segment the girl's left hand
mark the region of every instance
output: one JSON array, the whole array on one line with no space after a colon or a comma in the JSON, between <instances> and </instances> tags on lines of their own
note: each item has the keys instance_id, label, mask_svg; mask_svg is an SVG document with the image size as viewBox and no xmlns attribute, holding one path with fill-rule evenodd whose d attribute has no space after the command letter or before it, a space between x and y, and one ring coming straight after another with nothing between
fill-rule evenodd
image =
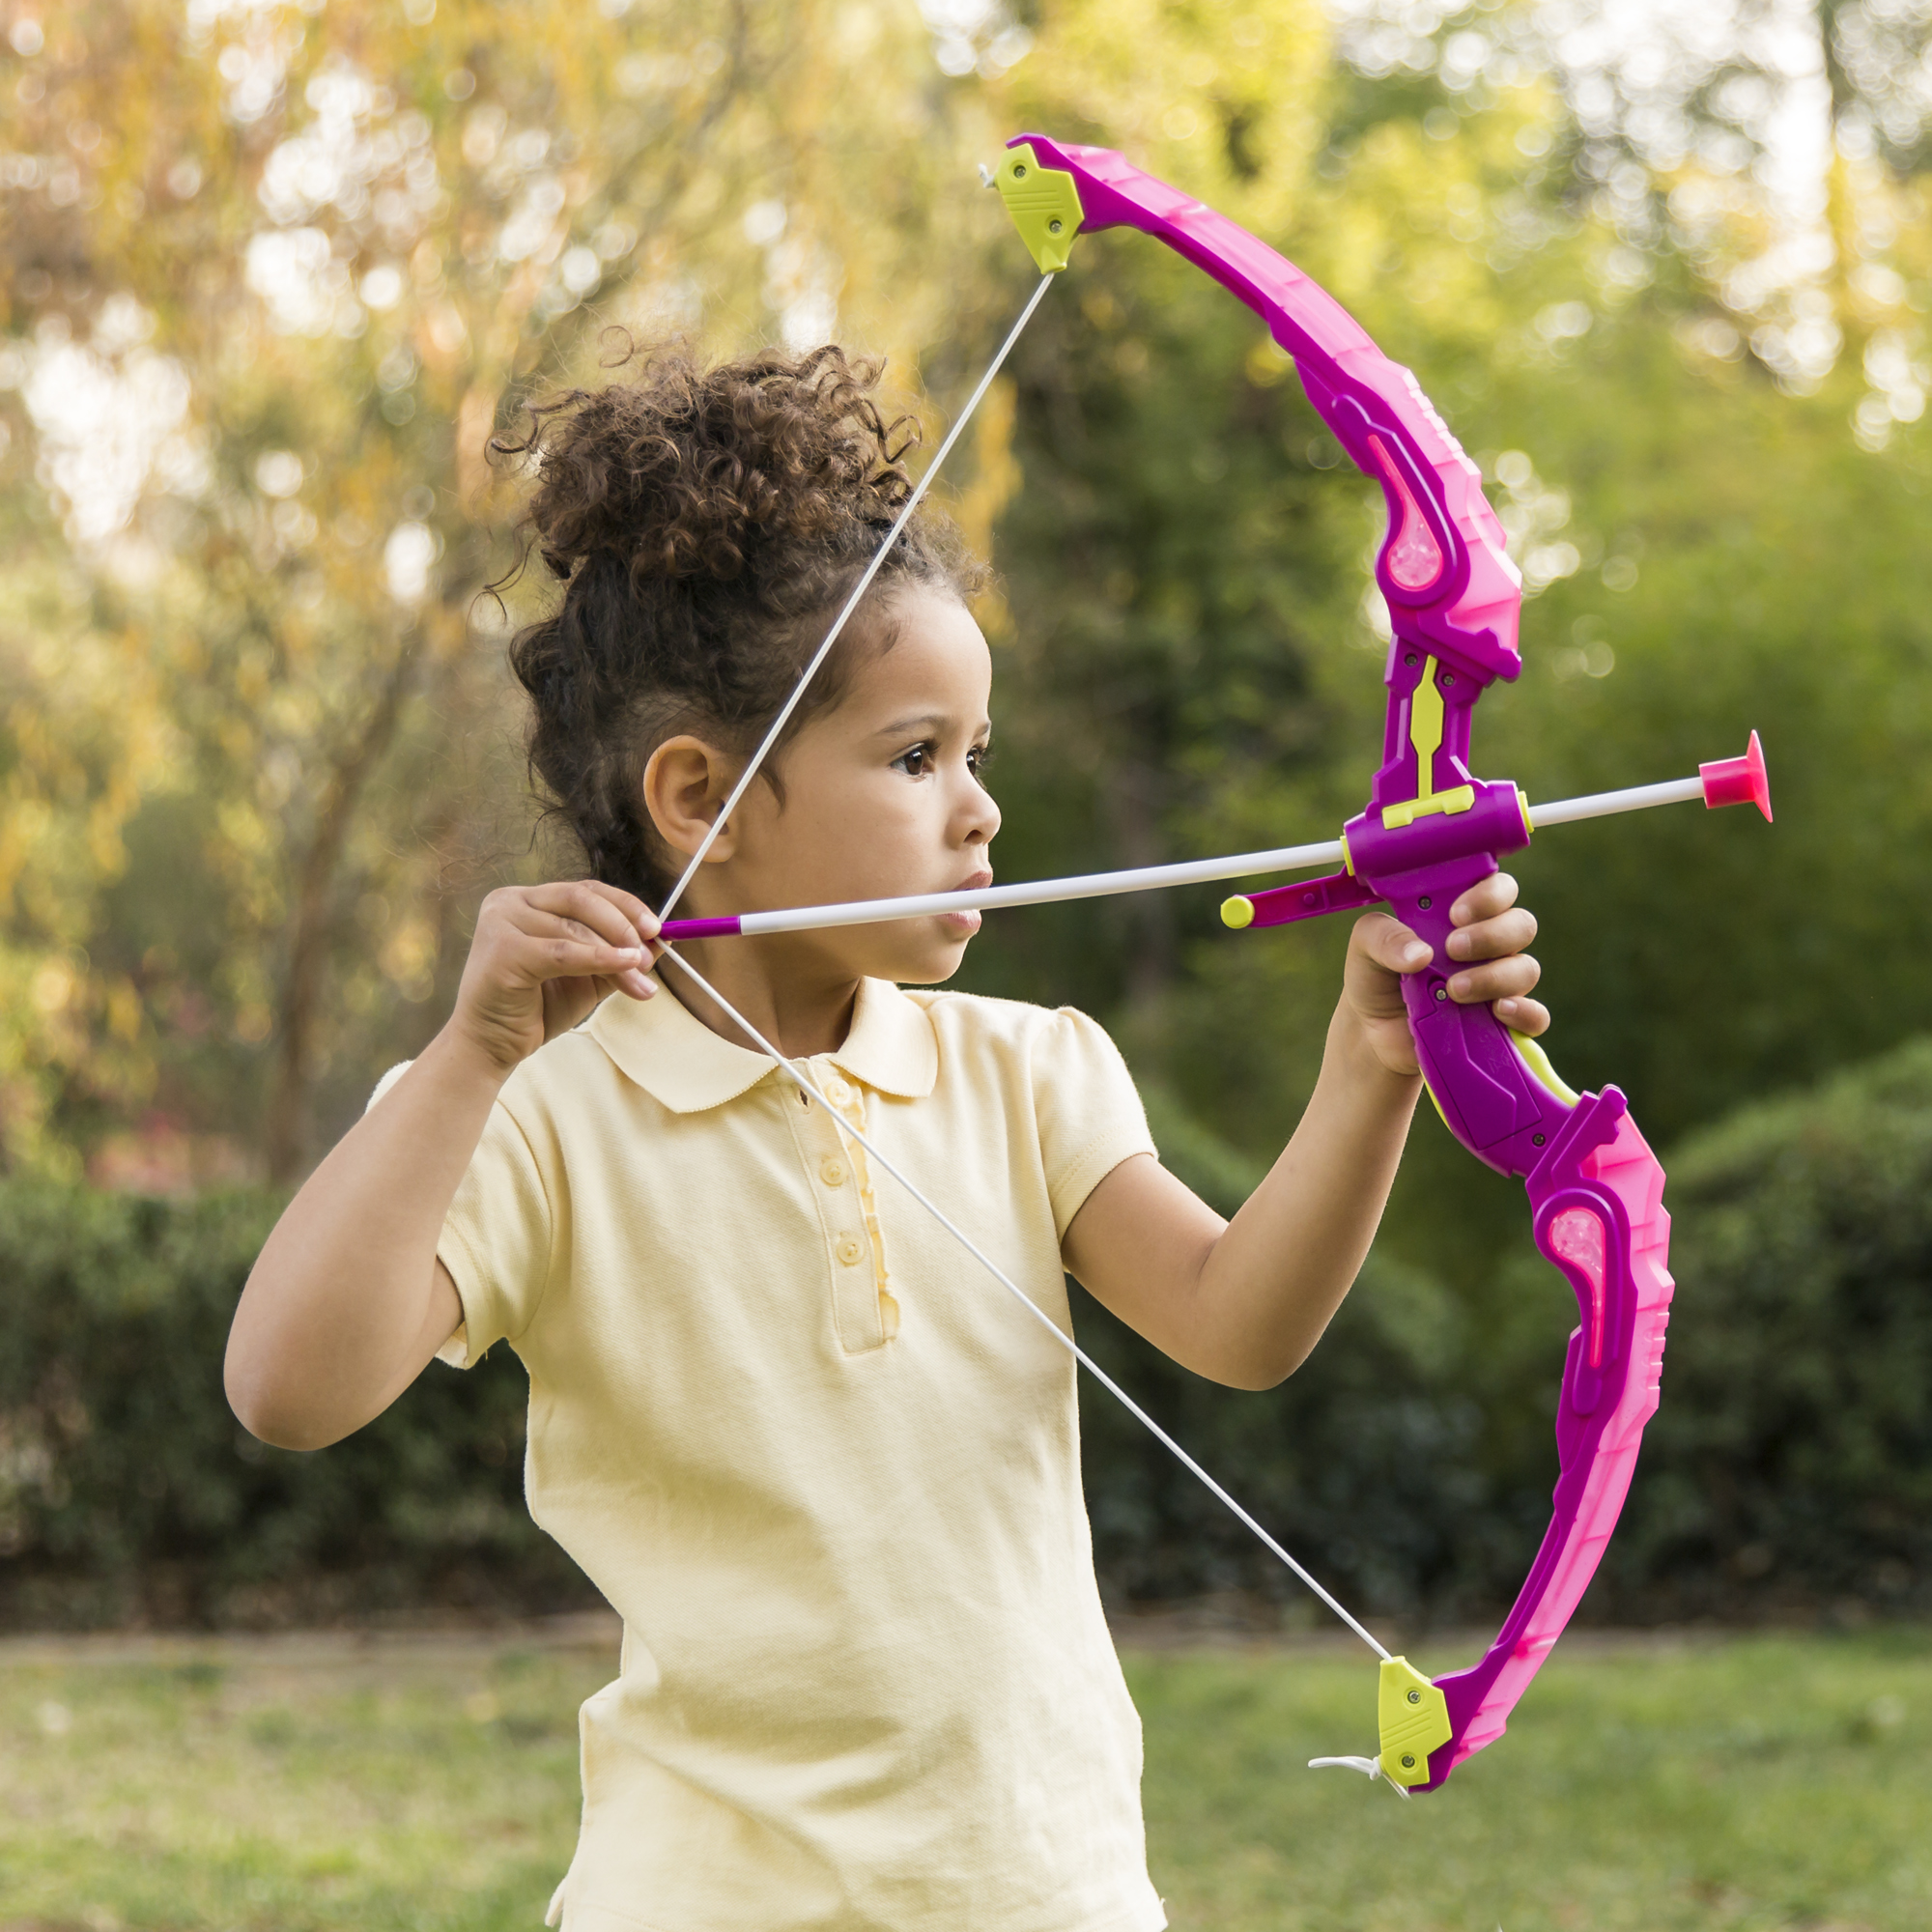
<instances>
[{"instance_id":1,"label":"girl's left hand","mask_svg":"<svg viewBox=\"0 0 1932 1932\"><path fill-rule=\"evenodd\" d=\"M1540 980L1540 964L1523 950L1533 941L1538 925L1532 914L1515 904L1519 886L1510 874L1498 871L1462 895L1450 909L1454 930L1445 944L1451 960L1471 962L1467 970L1454 972L1447 984L1451 999L1461 1004L1491 1003L1497 1017L1515 1032L1540 1036L1550 1024L1547 1009L1527 996ZM1345 967L1343 1003L1357 1020L1376 1058L1391 1072L1414 1076L1419 1070L1400 983L1401 979L1430 963L1429 946L1392 917L1373 912L1356 921Z\"/></svg>"}]
</instances>

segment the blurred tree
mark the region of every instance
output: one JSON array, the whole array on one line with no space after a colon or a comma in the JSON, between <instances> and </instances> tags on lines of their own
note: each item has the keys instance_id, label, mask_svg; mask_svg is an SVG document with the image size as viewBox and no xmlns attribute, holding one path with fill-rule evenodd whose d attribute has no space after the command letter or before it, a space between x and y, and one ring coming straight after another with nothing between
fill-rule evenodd
<instances>
[{"instance_id":1,"label":"blurred tree","mask_svg":"<svg viewBox=\"0 0 1932 1932\"><path fill-rule=\"evenodd\" d=\"M943 86L921 24L889 6L544 7L421 0L387 8L99 1L47 15L14 10L6 64L7 377L19 449L0 488L15 531L5 888L35 863L45 880L9 904L6 1157L55 1163L144 1097L247 1136L272 1178L292 1178L308 1156L317 1082L333 1075L332 1112L360 1101L373 1061L416 1043L422 1009L461 963L461 901L524 843L493 609L474 594L495 572L515 496L485 461L485 442L540 376L596 378L604 327L821 340L843 299L897 350L937 321L938 277L899 271L952 207L923 159L949 166Z\"/></svg>"}]
</instances>

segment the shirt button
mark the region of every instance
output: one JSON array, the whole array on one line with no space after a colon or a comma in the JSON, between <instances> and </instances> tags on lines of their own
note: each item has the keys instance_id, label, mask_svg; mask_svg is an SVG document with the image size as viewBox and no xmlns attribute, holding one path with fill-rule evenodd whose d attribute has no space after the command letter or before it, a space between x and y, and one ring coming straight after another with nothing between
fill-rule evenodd
<instances>
[{"instance_id":1,"label":"shirt button","mask_svg":"<svg viewBox=\"0 0 1932 1932\"><path fill-rule=\"evenodd\" d=\"M830 1187L837 1188L841 1186L846 1177L846 1171L839 1159L828 1157L821 1165L821 1179Z\"/></svg>"},{"instance_id":2,"label":"shirt button","mask_svg":"<svg viewBox=\"0 0 1932 1932\"><path fill-rule=\"evenodd\" d=\"M848 1103L853 1096L851 1088L842 1080L835 1078L827 1082L824 1090L827 1097L833 1104L842 1107Z\"/></svg>"},{"instance_id":3,"label":"shirt button","mask_svg":"<svg viewBox=\"0 0 1932 1932\"><path fill-rule=\"evenodd\" d=\"M848 1266L855 1265L862 1260L864 1252L863 1246L855 1236L848 1234L839 1236L835 1246L835 1253L839 1263Z\"/></svg>"}]
</instances>

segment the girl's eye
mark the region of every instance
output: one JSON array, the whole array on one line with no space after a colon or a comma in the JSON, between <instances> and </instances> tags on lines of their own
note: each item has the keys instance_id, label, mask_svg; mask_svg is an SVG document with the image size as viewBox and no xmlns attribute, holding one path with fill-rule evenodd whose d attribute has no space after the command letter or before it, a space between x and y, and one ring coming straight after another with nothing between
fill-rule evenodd
<instances>
[{"instance_id":1,"label":"girl's eye","mask_svg":"<svg viewBox=\"0 0 1932 1932\"><path fill-rule=\"evenodd\" d=\"M892 766L914 778L932 776L937 768L937 751L935 745L929 741L910 749L892 761ZM992 754L990 746L974 746L965 753L968 772L977 780L980 777Z\"/></svg>"}]
</instances>

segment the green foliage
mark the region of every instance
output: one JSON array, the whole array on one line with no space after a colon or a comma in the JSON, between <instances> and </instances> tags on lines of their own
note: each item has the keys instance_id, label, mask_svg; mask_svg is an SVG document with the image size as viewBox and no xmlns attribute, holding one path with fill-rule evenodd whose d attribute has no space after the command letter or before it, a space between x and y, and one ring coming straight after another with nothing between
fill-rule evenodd
<instances>
[{"instance_id":1,"label":"green foliage","mask_svg":"<svg viewBox=\"0 0 1932 1932\"><path fill-rule=\"evenodd\" d=\"M1932 1039L1920 1039L1804 1094L1732 1116L1680 1149L1669 1197L1676 1219L1673 1265L1678 1281L1662 1406L1646 1441L1642 1502L1617 1553L1619 1573L1669 1588L1687 1609L1699 1610L1747 1595L1762 1603L1833 1591L1885 1606L1925 1603L1932 1580Z\"/></svg>"},{"instance_id":2,"label":"green foliage","mask_svg":"<svg viewBox=\"0 0 1932 1932\"><path fill-rule=\"evenodd\" d=\"M1768 1615L1784 1606L1863 1605L1896 1613L1932 1604L1932 1039L1796 1095L1741 1110L1668 1156L1675 1298L1660 1412L1650 1426L1625 1515L1588 1605L1592 1616ZM1470 1293L1376 1254L1309 1362L1277 1392L1238 1395L1192 1377L1084 1301L1082 1334L1095 1357L1349 1603L1443 1617L1492 1610L1520 1583L1548 1520L1557 1383L1575 1306L1554 1271L1532 1254ZM1298 1589L1201 1488L1105 1397L1091 1390L1083 1411L1088 1488L1102 1577L1120 1592L1155 1597L1246 1585L1311 1611ZM1212 1199L1240 1192L1239 1158L1187 1122L1161 1142L1166 1159ZM1165 1135L1172 1103L1151 1110Z\"/></svg>"},{"instance_id":3,"label":"green foliage","mask_svg":"<svg viewBox=\"0 0 1932 1932\"><path fill-rule=\"evenodd\" d=\"M222 1394L221 1366L228 1324L243 1279L281 1205L278 1197L241 1191L181 1203L16 1180L0 1186L0 1618L14 1625L317 1621L352 1605L360 1611L423 1603L566 1606L594 1597L565 1557L528 1520L520 1489L526 1382L508 1354L465 1376L435 1368L377 1421L334 1448L307 1455L270 1449L240 1430Z\"/></svg>"}]
</instances>

